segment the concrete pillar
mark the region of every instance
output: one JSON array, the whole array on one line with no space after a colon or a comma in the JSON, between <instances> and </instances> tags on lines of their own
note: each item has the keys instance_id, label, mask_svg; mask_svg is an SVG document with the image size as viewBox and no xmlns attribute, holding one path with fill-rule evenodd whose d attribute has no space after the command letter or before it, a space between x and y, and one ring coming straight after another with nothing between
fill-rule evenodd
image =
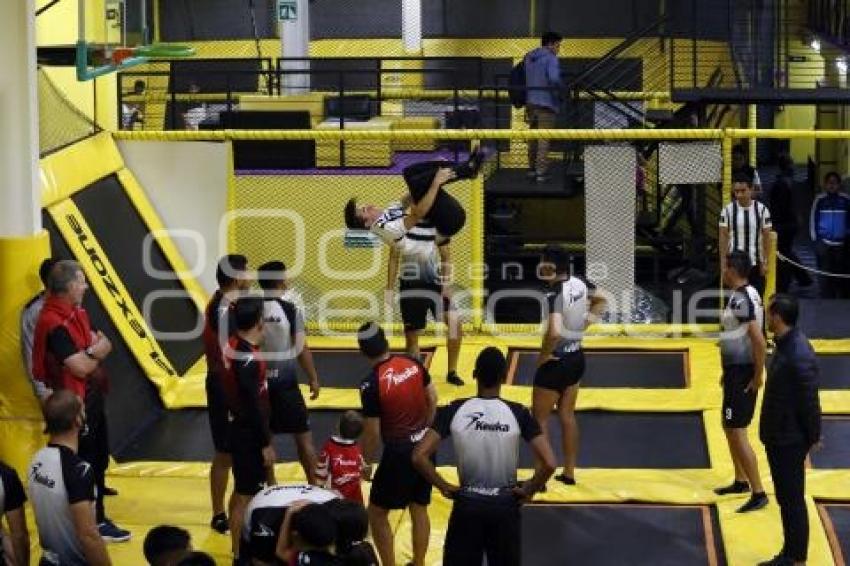
<instances>
[{"instance_id":1,"label":"concrete pillar","mask_svg":"<svg viewBox=\"0 0 850 566\"><path fill-rule=\"evenodd\" d=\"M276 6L281 42L281 57L309 58L310 27L309 22L309 0L277 0ZM306 73L284 74L281 78L283 94L296 94L305 93L310 90L310 75ZM281 66L282 71L295 71L300 70L309 71L309 61L284 61Z\"/></svg>"},{"instance_id":2,"label":"concrete pillar","mask_svg":"<svg viewBox=\"0 0 850 566\"><path fill-rule=\"evenodd\" d=\"M3 71L0 75L0 116L3 123L0 133L0 337L0 364L4 369L3 384L0 388L0 419L4 423L0 431L0 458L14 467L24 477L27 463L33 454L43 443L40 409L25 373L19 346L19 316L24 305L40 286L37 275L38 265L49 252L49 241L40 221L40 178L38 174L39 144L38 140L36 59L34 0L0 0L0 51L3 55Z\"/></svg>"},{"instance_id":3,"label":"concrete pillar","mask_svg":"<svg viewBox=\"0 0 850 566\"><path fill-rule=\"evenodd\" d=\"M0 1L0 53L3 53L4 67L0 77L0 114L5 122L0 130L0 194L2 198L0 205L0 237L31 237L41 229L38 166L39 149L38 136L38 116L34 4L33 0Z\"/></svg>"},{"instance_id":4,"label":"concrete pillar","mask_svg":"<svg viewBox=\"0 0 850 566\"><path fill-rule=\"evenodd\" d=\"M421 0L402 0L402 38L405 53L409 55L419 55L422 51L422 22L421 15L422 11Z\"/></svg>"}]
</instances>

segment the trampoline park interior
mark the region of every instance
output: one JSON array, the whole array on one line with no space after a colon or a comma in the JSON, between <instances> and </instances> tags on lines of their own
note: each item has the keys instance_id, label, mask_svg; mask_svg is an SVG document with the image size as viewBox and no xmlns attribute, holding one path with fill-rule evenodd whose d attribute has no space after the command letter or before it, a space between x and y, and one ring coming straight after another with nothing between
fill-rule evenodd
<instances>
[{"instance_id":1,"label":"trampoline park interior","mask_svg":"<svg viewBox=\"0 0 850 566\"><path fill-rule=\"evenodd\" d=\"M847 81L850 3L844 0L226 0L14 0L0 3L0 45L5 56L0 91L3 200L0 269L3 381L0 391L0 457L21 472L43 441L41 414L20 360L18 317L22 307L40 288L36 267L48 255L79 260L91 285L85 304L94 324L112 339L114 350L105 363L114 384L107 400L112 463L106 480L121 493L107 502L111 518L134 535L129 543L108 546L114 564L144 564L141 543L150 527L166 522L188 528L195 546L230 564L229 538L211 531L207 472L212 450L205 409L205 364L199 330L219 255L244 252L252 266L282 258L304 306L322 391L310 402L314 443L324 443L342 410L360 408L358 384L369 368L357 352L354 332L362 320L378 319L390 333L394 350L405 347L397 310L385 307L386 249L345 232L341 209L351 196L383 205L406 191L400 169L425 157L463 160L475 144L491 153L479 178L451 185L467 212L467 227L451 241L455 288L466 331L457 372L468 382L460 389L445 383L447 356L442 326L430 322L421 342L442 403L475 393L472 367L479 350L494 344L506 353L511 367L503 396L528 405L541 328L535 269L541 247L554 242L570 251L576 273L601 263L607 267L598 284L628 299L587 330L587 369L578 403L581 432L576 487L553 482L523 510L523 564L753 564L773 556L781 543L780 516L774 500L764 512L736 514L741 497L718 498L711 491L734 474L721 427L717 299L693 301L701 290L718 288L717 217L732 184L732 146L745 145L765 187L771 186L782 150L795 159L795 207L805 228L812 196L826 170L848 174ZM791 284L820 362L824 449L811 455L806 474L811 533L809 565L844 564L850 552L850 304ZM507 97L509 71L548 29L561 33L565 102L555 130L531 131ZM551 138L552 178L542 183L525 178L527 144ZM427 564L439 564L450 503L435 491L431 507L432 531ZM279 481L304 481L290 437L276 439ZM400 563L411 559L408 516L391 515ZM814 253L803 228L794 246L802 263L814 268ZM443 443L437 461L449 477L455 474L450 443ZM772 242L767 295L776 287L776 240ZM755 425L750 432L763 471L768 469ZM531 454L521 449L521 478L531 474ZM554 420L552 445L560 451Z\"/></svg>"}]
</instances>

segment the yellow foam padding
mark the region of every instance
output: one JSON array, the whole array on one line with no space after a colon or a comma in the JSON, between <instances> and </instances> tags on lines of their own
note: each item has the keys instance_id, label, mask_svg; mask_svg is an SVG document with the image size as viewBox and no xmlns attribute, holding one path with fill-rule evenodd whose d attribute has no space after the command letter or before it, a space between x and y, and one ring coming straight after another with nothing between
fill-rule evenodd
<instances>
[{"instance_id":1,"label":"yellow foam padding","mask_svg":"<svg viewBox=\"0 0 850 566\"><path fill-rule=\"evenodd\" d=\"M123 162L120 154L109 133L103 132L48 156L40 160L40 167L42 206L47 207L71 196L94 182L115 172L123 167Z\"/></svg>"},{"instance_id":2,"label":"yellow foam padding","mask_svg":"<svg viewBox=\"0 0 850 566\"><path fill-rule=\"evenodd\" d=\"M439 129L440 125L439 119L435 117L423 116L409 116L395 119L390 128L394 130L416 129L420 130L433 129ZM437 146L435 140L423 140L421 141L399 141L393 142L392 147L394 151L435 151Z\"/></svg>"},{"instance_id":3,"label":"yellow foam padding","mask_svg":"<svg viewBox=\"0 0 850 566\"><path fill-rule=\"evenodd\" d=\"M392 163L392 150L389 140L369 140L344 142L344 163L341 159L340 143L332 140L317 140L316 145L316 163L318 167L338 167L342 165L353 167L389 167ZM351 121L344 124L344 129L353 131L374 130L388 130L392 128L393 119L380 117L374 117L367 121ZM326 121L315 126L315 131L340 130L339 121Z\"/></svg>"},{"instance_id":4,"label":"yellow foam padding","mask_svg":"<svg viewBox=\"0 0 850 566\"><path fill-rule=\"evenodd\" d=\"M239 97L239 107L241 111L307 111L311 117L311 121L314 126L322 120L324 115L324 93L303 94L271 96L263 95L243 95Z\"/></svg>"},{"instance_id":5,"label":"yellow foam padding","mask_svg":"<svg viewBox=\"0 0 850 566\"><path fill-rule=\"evenodd\" d=\"M0 365L3 369L2 385L0 389L0 460L6 461L21 473L32 454L43 442L41 435L42 424L41 411L24 368L20 344L20 315L25 303L42 288L37 275L40 262L50 255L48 234L44 231L31 237L13 238L0 238L0 297Z\"/></svg>"}]
</instances>

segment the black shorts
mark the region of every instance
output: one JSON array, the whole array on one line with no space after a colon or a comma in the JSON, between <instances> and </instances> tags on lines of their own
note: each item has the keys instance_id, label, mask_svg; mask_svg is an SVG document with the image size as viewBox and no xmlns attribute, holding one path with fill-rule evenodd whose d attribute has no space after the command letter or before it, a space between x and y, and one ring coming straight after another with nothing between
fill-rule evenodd
<instances>
[{"instance_id":1,"label":"black shorts","mask_svg":"<svg viewBox=\"0 0 850 566\"><path fill-rule=\"evenodd\" d=\"M401 287L399 300L402 319L405 331L421 331L427 326L427 313L431 313L435 321L440 321L445 313L453 308L450 300L442 295L442 287L438 285L433 286L409 288Z\"/></svg>"},{"instance_id":2,"label":"black shorts","mask_svg":"<svg viewBox=\"0 0 850 566\"><path fill-rule=\"evenodd\" d=\"M267 480L267 470L264 464L262 452L263 448L260 440L256 438L254 432L235 421L230 428L229 444L232 448L232 471L234 479L234 492L240 495L252 496L262 490Z\"/></svg>"},{"instance_id":3,"label":"black shorts","mask_svg":"<svg viewBox=\"0 0 850 566\"><path fill-rule=\"evenodd\" d=\"M268 383L269 398L271 411L270 420L270 428L272 433L279 434L283 433L296 434L306 433L310 431L309 417L304 398L297 384L276 382L271 379Z\"/></svg>"},{"instance_id":4,"label":"black shorts","mask_svg":"<svg viewBox=\"0 0 850 566\"><path fill-rule=\"evenodd\" d=\"M413 467L412 460L413 444L407 445L385 445L381 459L374 476L370 494L370 503L385 509L406 509L411 503L426 506L430 504L432 487Z\"/></svg>"},{"instance_id":5,"label":"black shorts","mask_svg":"<svg viewBox=\"0 0 850 566\"><path fill-rule=\"evenodd\" d=\"M207 400L207 409L211 434L215 451L219 453L230 453L229 436L229 412L227 408L225 396L220 377L214 374L208 373L205 384Z\"/></svg>"},{"instance_id":6,"label":"black shorts","mask_svg":"<svg viewBox=\"0 0 850 566\"><path fill-rule=\"evenodd\" d=\"M585 357L582 349L578 351L564 354L557 358L547 361L536 370L532 386L553 390L562 393L569 387L573 386L580 382L585 372Z\"/></svg>"},{"instance_id":7,"label":"black shorts","mask_svg":"<svg viewBox=\"0 0 850 566\"><path fill-rule=\"evenodd\" d=\"M480 495L461 490L456 495L449 520L444 549L443 563L448 565L469 566L480 566L483 562L482 558L486 553L488 566L518 566L520 562L521 521L519 503L509 490L497 495Z\"/></svg>"},{"instance_id":8,"label":"black shorts","mask_svg":"<svg viewBox=\"0 0 850 566\"><path fill-rule=\"evenodd\" d=\"M731 365L723 367L723 392L722 419L724 428L746 428L751 423L755 409L757 395L756 391L745 392L745 388L752 381L754 374L754 365Z\"/></svg>"}]
</instances>

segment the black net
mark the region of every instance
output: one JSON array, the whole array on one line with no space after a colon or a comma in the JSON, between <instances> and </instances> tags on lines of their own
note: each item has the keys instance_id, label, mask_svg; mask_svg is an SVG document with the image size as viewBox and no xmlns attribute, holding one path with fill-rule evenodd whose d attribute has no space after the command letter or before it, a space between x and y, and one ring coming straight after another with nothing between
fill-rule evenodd
<instances>
[{"instance_id":1,"label":"black net","mask_svg":"<svg viewBox=\"0 0 850 566\"><path fill-rule=\"evenodd\" d=\"M43 69L38 70L39 133L40 155L44 155L92 135L100 131L99 127L85 115L62 94Z\"/></svg>"}]
</instances>

